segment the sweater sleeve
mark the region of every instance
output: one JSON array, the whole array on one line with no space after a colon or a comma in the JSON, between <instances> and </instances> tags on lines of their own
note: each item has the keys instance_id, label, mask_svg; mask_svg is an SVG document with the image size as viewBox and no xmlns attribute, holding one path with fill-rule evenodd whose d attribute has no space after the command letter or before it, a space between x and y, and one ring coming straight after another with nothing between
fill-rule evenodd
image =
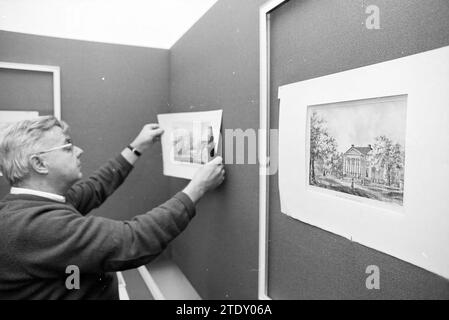
<instances>
[{"instance_id":1,"label":"sweater sleeve","mask_svg":"<svg viewBox=\"0 0 449 320\"><path fill-rule=\"evenodd\" d=\"M172 240L184 230L195 214L194 205L188 196L181 192L163 204L145 214L140 215L129 221L121 222L94 216L85 217L73 212L64 212L52 211L43 215L39 223L29 227L21 242L26 245L19 246L21 261L21 267L26 267L29 274L36 277L49 278L64 274L68 265L74 265L78 267L81 273L99 273L125 270L138 267L149 262L160 254Z\"/></svg>"},{"instance_id":2,"label":"sweater sleeve","mask_svg":"<svg viewBox=\"0 0 449 320\"><path fill-rule=\"evenodd\" d=\"M99 207L124 181L132 169L134 167L125 160L121 154L115 158L110 160L85 181L78 182L67 192L66 196L67 202L73 205L81 214L86 215L92 210Z\"/></svg>"}]
</instances>

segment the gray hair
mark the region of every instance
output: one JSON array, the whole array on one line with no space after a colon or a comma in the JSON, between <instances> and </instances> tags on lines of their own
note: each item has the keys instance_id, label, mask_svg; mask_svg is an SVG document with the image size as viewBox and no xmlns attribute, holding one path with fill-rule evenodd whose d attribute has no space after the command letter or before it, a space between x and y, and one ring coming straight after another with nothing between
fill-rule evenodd
<instances>
[{"instance_id":1,"label":"gray hair","mask_svg":"<svg viewBox=\"0 0 449 320\"><path fill-rule=\"evenodd\" d=\"M29 120L25 120L8 124L1 128L0 135L0 170L11 186L17 186L25 179L29 176L30 172L29 161L32 154L38 152L38 148L41 147L40 140L45 133L55 127L60 127L65 133L68 129L68 125L64 122L57 119L53 116L42 116Z\"/></svg>"}]
</instances>

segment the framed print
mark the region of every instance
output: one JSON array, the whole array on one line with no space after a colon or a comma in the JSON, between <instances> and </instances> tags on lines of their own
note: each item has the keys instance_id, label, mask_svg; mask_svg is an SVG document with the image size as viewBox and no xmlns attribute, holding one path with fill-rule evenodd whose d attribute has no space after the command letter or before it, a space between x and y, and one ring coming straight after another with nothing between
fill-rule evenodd
<instances>
[{"instance_id":1,"label":"framed print","mask_svg":"<svg viewBox=\"0 0 449 320\"><path fill-rule=\"evenodd\" d=\"M5 69L20 70L34 72L40 72L49 73L52 75L53 89L53 114L57 119L61 120L61 105L60 72L60 68L57 66L42 65L28 64L18 63L4 62L0 62L0 73L1 69ZM0 106L0 110L8 110L7 107L9 106Z\"/></svg>"},{"instance_id":2,"label":"framed print","mask_svg":"<svg viewBox=\"0 0 449 320\"><path fill-rule=\"evenodd\" d=\"M282 212L294 218L344 237L418 266L449 279L449 203L446 198L449 187L449 110L447 106L449 102L449 46L438 49L406 57L322 77L283 86L279 88L280 109L279 128L279 187Z\"/></svg>"},{"instance_id":3,"label":"framed print","mask_svg":"<svg viewBox=\"0 0 449 320\"><path fill-rule=\"evenodd\" d=\"M220 132L222 116L222 109L215 111L163 114L158 115L158 120L161 127L164 131L162 138L163 163L164 167L164 175L188 179L192 179L196 171L215 157L220 137Z\"/></svg>"}]
</instances>

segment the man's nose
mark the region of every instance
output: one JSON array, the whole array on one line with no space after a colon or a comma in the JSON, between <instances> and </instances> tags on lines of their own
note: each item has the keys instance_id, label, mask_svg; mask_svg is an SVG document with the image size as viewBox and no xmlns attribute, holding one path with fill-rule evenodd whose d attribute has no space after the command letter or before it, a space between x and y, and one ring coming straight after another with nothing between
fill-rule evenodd
<instances>
[{"instance_id":1,"label":"man's nose","mask_svg":"<svg viewBox=\"0 0 449 320\"><path fill-rule=\"evenodd\" d=\"M77 157L79 157L84 153L83 149L82 149L77 146L75 146L75 153Z\"/></svg>"}]
</instances>

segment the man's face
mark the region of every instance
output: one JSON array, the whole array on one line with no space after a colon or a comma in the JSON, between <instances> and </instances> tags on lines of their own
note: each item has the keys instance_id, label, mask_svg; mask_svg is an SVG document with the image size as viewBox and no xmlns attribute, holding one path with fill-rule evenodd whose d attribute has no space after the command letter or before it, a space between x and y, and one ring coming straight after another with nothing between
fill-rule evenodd
<instances>
[{"instance_id":1,"label":"man's face","mask_svg":"<svg viewBox=\"0 0 449 320\"><path fill-rule=\"evenodd\" d=\"M83 152L83 150L73 145L68 147L55 150L41 155L44 160L48 170L48 178L57 186L64 189L69 187L82 178L80 157ZM60 127L55 127L48 131L41 140L43 151L72 143L71 139Z\"/></svg>"}]
</instances>

